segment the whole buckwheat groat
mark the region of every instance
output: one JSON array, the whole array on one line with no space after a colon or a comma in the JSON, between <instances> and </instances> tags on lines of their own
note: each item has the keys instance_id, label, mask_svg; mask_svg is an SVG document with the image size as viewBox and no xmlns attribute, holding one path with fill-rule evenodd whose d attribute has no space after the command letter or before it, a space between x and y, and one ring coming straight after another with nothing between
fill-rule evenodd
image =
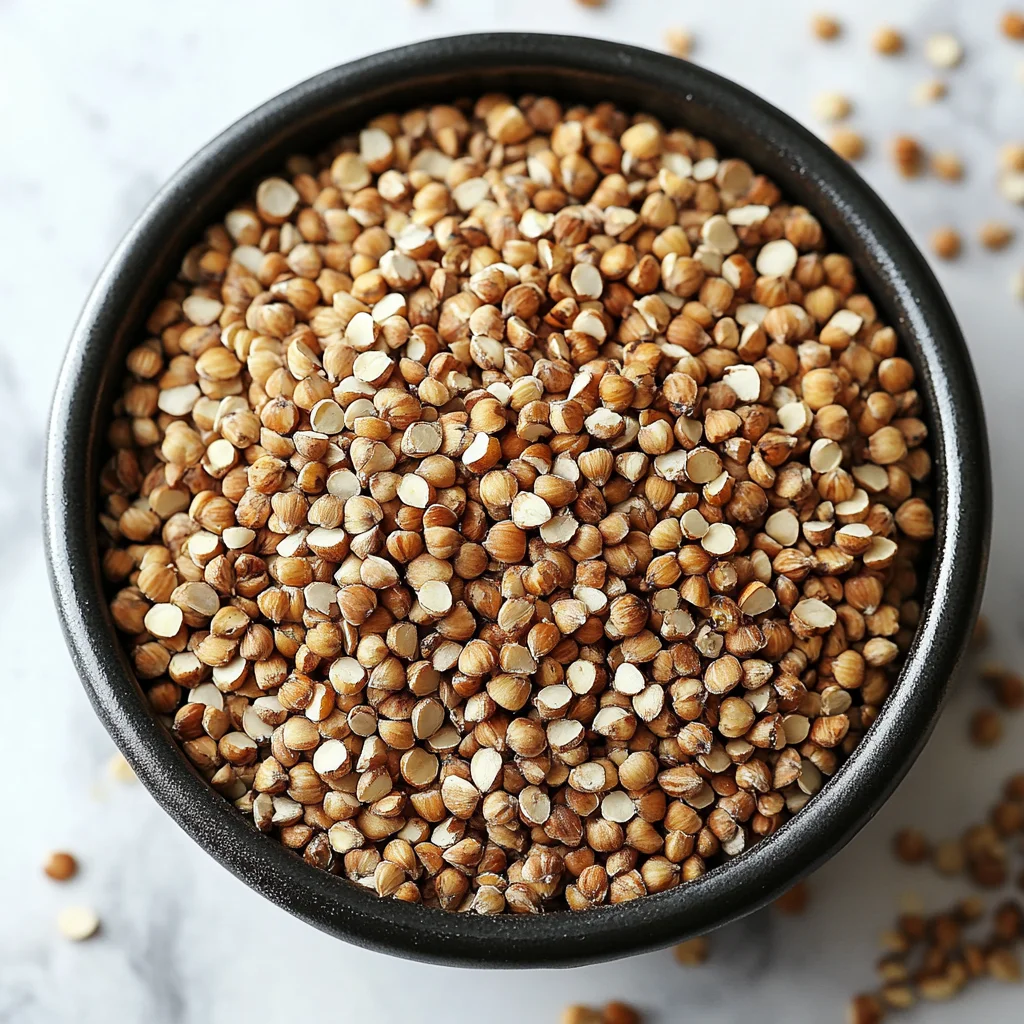
<instances>
[{"instance_id":1,"label":"whole buckwheat groat","mask_svg":"<svg viewBox=\"0 0 1024 1024\"><path fill-rule=\"evenodd\" d=\"M931 237L931 243L933 250L938 257L945 260L954 259L959 256L962 249L962 241L960 235L955 229L948 226L944 226L933 230Z\"/></svg>"},{"instance_id":2,"label":"whole buckwheat groat","mask_svg":"<svg viewBox=\"0 0 1024 1024\"><path fill-rule=\"evenodd\" d=\"M985 248L995 251L1003 249L1013 240L1014 234L1013 229L1001 221L986 221L981 226L978 232L978 239Z\"/></svg>"},{"instance_id":3,"label":"whole buckwheat groat","mask_svg":"<svg viewBox=\"0 0 1024 1024\"><path fill-rule=\"evenodd\" d=\"M841 26L837 19L827 14L819 13L812 16L810 24L812 34L818 39L824 41L830 41L839 37L842 31Z\"/></svg>"},{"instance_id":4,"label":"whole buckwheat groat","mask_svg":"<svg viewBox=\"0 0 1024 1024\"><path fill-rule=\"evenodd\" d=\"M111 610L151 704L201 775L263 830L306 859L387 897L491 915L619 903L690 881L774 831L821 789L880 713L917 619L918 560L932 533L927 432L911 363L811 211L788 202L771 180L702 139L608 105L565 107L550 98L494 96L380 117L316 158L296 157L225 214L187 254L128 359L109 435L113 455L102 471L104 571L112 586Z\"/></svg>"},{"instance_id":5,"label":"whole buckwheat groat","mask_svg":"<svg viewBox=\"0 0 1024 1024\"><path fill-rule=\"evenodd\" d=\"M864 155L866 147L863 137L857 132L851 129L840 127L831 133L828 141L830 146L841 156L845 159L852 162L860 159Z\"/></svg>"},{"instance_id":6,"label":"whole buckwheat groat","mask_svg":"<svg viewBox=\"0 0 1024 1024\"><path fill-rule=\"evenodd\" d=\"M1000 28L1004 36L1015 41L1024 41L1024 13L1014 10L1008 10L1002 16L1000 20Z\"/></svg>"},{"instance_id":7,"label":"whole buckwheat groat","mask_svg":"<svg viewBox=\"0 0 1024 1024\"><path fill-rule=\"evenodd\" d=\"M905 47L905 41L903 35L895 28L885 25L876 30L872 38L872 46L877 53L889 56L901 53Z\"/></svg>"},{"instance_id":8,"label":"whole buckwheat groat","mask_svg":"<svg viewBox=\"0 0 1024 1024\"><path fill-rule=\"evenodd\" d=\"M62 851L56 851L48 855L42 869L48 877L59 882L68 881L77 874L78 868L77 860L72 854Z\"/></svg>"}]
</instances>

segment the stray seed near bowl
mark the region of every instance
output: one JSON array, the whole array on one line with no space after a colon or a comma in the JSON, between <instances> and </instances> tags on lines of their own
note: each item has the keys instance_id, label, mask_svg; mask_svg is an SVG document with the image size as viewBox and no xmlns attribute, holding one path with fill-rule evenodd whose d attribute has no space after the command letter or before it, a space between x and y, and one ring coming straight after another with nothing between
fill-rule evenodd
<instances>
[{"instance_id":1,"label":"stray seed near bowl","mask_svg":"<svg viewBox=\"0 0 1024 1024\"><path fill-rule=\"evenodd\" d=\"M827 14L818 13L812 16L810 24L812 34L818 39L824 41L828 41L836 39L841 33L841 25L835 18Z\"/></svg>"},{"instance_id":2,"label":"stray seed near bowl","mask_svg":"<svg viewBox=\"0 0 1024 1024\"><path fill-rule=\"evenodd\" d=\"M980 227L978 236L980 243L989 250L996 251L1004 249L1012 240L1014 236L1013 229L1004 223L996 221L987 221Z\"/></svg>"},{"instance_id":3,"label":"stray seed near bowl","mask_svg":"<svg viewBox=\"0 0 1024 1024\"><path fill-rule=\"evenodd\" d=\"M985 748L995 746L1002 737L1002 723L998 713L989 707L976 710L970 719L969 732L971 741L977 746Z\"/></svg>"},{"instance_id":4,"label":"stray seed near bowl","mask_svg":"<svg viewBox=\"0 0 1024 1024\"><path fill-rule=\"evenodd\" d=\"M601 1012L595 1008L578 1004L567 1006L563 1011L560 1018L560 1024L603 1024Z\"/></svg>"},{"instance_id":5,"label":"stray seed near bowl","mask_svg":"<svg viewBox=\"0 0 1024 1024\"><path fill-rule=\"evenodd\" d=\"M985 667L982 673L982 678L991 690L998 704L1006 710L1015 711L1024 708L1024 678L999 666Z\"/></svg>"},{"instance_id":6,"label":"stray seed near bowl","mask_svg":"<svg viewBox=\"0 0 1024 1024\"><path fill-rule=\"evenodd\" d=\"M124 783L134 782L138 779L134 771L122 754L119 752L113 755L108 763L108 772L112 778L116 781Z\"/></svg>"},{"instance_id":7,"label":"stray seed near bowl","mask_svg":"<svg viewBox=\"0 0 1024 1024\"><path fill-rule=\"evenodd\" d=\"M44 872L50 878L56 881L63 882L69 880L77 873L78 867L76 859L72 854L61 851L55 851L48 856L44 864Z\"/></svg>"},{"instance_id":8,"label":"stray seed near bowl","mask_svg":"<svg viewBox=\"0 0 1024 1024\"><path fill-rule=\"evenodd\" d=\"M846 118L851 112L852 107L848 98L841 93L826 91L816 95L813 106L815 115L820 119L827 121L837 121Z\"/></svg>"},{"instance_id":9,"label":"stray seed near bowl","mask_svg":"<svg viewBox=\"0 0 1024 1024\"><path fill-rule=\"evenodd\" d=\"M854 996L848 1005L846 1015L846 1024L879 1024L885 1016L885 1010L878 996L870 993Z\"/></svg>"},{"instance_id":10,"label":"stray seed near bowl","mask_svg":"<svg viewBox=\"0 0 1024 1024\"><path fill-rule=\"evenodd\" d=\"M947 226L934 230L931 236L932 249L939 258L946 260L954 259L959 256L962 248L960 234L954 229Z\"/></svg>"},{"instance_id":11,"label":"stray seed near bowl","mask_svg":"<svg viewBox=\"0 0 1024 1024\"><path fill-rule=\"evenodd\" d=\"M904 37L899 31L890 26L882 26L877 30L872 38L872 45L876 52L883 55L891 56L902 52L905 46Z\"/></svg>"},{"instance_id":12,"label":"stray seed near bowl","mask_svg":"<svg viewBox=\"0 0 1024 1024\"><path fill-rule=\"evenodd\" d=\"M1019 205L1024 203L1024 171L1004 171L999 178L999 188L1002 195L1008 201Z\"/></svg>"},{"instance_id":13,"label":"stray seed near bowl","mask_svg":"<svg viewBox=\"0 0 1024 1024\"><path fill-rule=\"evenodd\" d=\"M617 1001L606 1003L602 1012L602 1024L641 1024L641 1015L632 1007L627 1004Z\"/></svg>"},{"instance_id":14,"label":"stray seed near bowl","mask_svg":"<svg viewBox=\"0 0 1024 1024\"><path fill-rule=\"evenodd\" d=\"M865 153L866 147L863 137L856 131L846 128L838 128L829 136L829 146L843 158L852 162L861 159Z\"/></svg>"},{"instance_id":15,"label":"stray seed near bowl","mask_svg":"<svg viewBox=\"0 0 1024 1024\"><path fill-rule=\"evenodd\" d=\"M1004 36L1018 42L1024 41L1024 13L1016 10L1011 10L1006 12L1001 16L1000 23L1000 29Z\"/></svg>"},{"instance_id":16,"label":"stray seed near bowl","mask_svg":"<svg viewBox=\"0 0 1024 1024\"><path fill-rule=\"evenodd\" d=\"M674 946L673 954L677 962L684 966L697 966L706 962L709 954L709 939L705 936L700 936L685 941Z\"/></svg>"},{"instance_id":17,"label":"stray seed near bowl","mask_svg":"<svg viewBox=\"0 0 1024 1024\"><path fill-rule=\"evenodd\" d=\"M666 31L664 36L666 48L669 53L681 59L689 58L693 44L693 37L689 32L681 28L671 28Z\"/></svg>"},{"instance_id":18,"label":"stray seed near bowl","mask_svg":"<svg viewBox=\"0 0 1024 1024\"><path fill-rule=\"evenodd\" d=\"M975 623L970 642L971 648L975 650L979 650L985 647L988 643L990 639L990 628L987 618L983 615L979 615Z\"/></svg>"},{"instance_id":19,"label":"stray seed near bowl","mask_svg":"<svg viewBox=\"0 0 1024 1024\"><path fill-rule=\"evenodd\" d=\"M928 860L930 853L930 847L922 832L916 829L907 828L898 832L894 838L893 847L897 859L907 864L918 864Z\"/></svg>"},{"instance_id":20,"label":"stray seed near bowl","mask_svg":"<svg viewBox=\"0 0 1024 1024\"><path fill-rule=\"evenodd\" d=\"M641 1016L635 1009L624 1003L615 1001L607 1004L600 1010L579 1004L570 1006L563 1010L560 1020L561 1024L641 1024Z\"/></svg>"},{"instance_id":21,"label":"stray seed near bowl","mask_svg":"<svg viewBox=\"0 0 1024 1024\"><path fill-rule=\"evenodd\" d=\"M797 883L781 896L774 901L773 905L777 911L787 916L800 916L806 911L810 897L809 887L805 880Z\"/></svg>"},{"instance_id":22,"label":"stray seed near bowl","mask_svg":"<svg viewBox=\"0 0 1024 1024\"><path fill-rule=\"evenodd\" d=\"M898 171L905 178L915 177L921 174L924 164L925 153L919 142L912 137L901 135L893 138L890 147L892 156Z\"/></svg>"},{"instance_id":23,"label":"stray seed near bowl","mask_svg":"<svg viewBox=\"0 0 1024 1024\"><path fill-rule=\"evenodd\" d=\"M931 159L931 170L941 179L947 181L961 181L964 174L963 164L956 154L945 152L934 154Z\"/></svg>"},{"instance_id":24,"label":"stray seed near bowl","mask_svg":"<svg viewBox=\"0 0 1024 1024\"><path fill-rule=\"evenodd\" d=\"M1024 144L1020 143L1006 143L1001 147L999 157L999 164L1001 169L1005 171L1019 171L1024 172Z\"/></svg>"},{"instance_id":25,"label":"stray seed near bowl","mask_svg":"<svg viewBox=\"0 0 1024 1024\"><path fill-rule=\"evenodd\" d=\"M997 682L993 684L995 698L1001 707L1011 711L1020 711L1024 706L1024 677L1009 672L1004 675L1000 676Z\"/></svg>"},{"instance_id":26,"label":"stray seed near bowl","mask_svg":"<svg viewBox=\"0 0 1024 1024\"><path fill-rule=\"evenodd\" d=\"M938 33L928 38L923 46L926 59L936 67L947 69L952 68L960 64L963 58L963 49L958 39L950 33Z\"/></svg>"},{"instance_id":27,"label":"stray seed near bowl","mask_svg":"<svg viewBox=\"0 0 1024 1024\"><path fill-rule=\"evenodd\" d=\"M938 844L933 851L932 861L936 871L945 876L954 876L962 873L965 865L965 857L963 847L959 840L948 840Z\"/></svg>"},{"instance_id":28,"label":"stray seed near bowl","mask_svg":"<svg viewBox=\"0 0 1024 1024\"><path fill-rule=\"evenodd\" d=\"M912 99L915 105L922 106L929 105L945 97L947 90L945 83L937 79L929 79L916 84L912 92Z\"/></svg>"},{"instance_id":29,"label":"stray seed near bowl","mask_svg":"<svg viewBox=\"0 0 1024 1024\"><path fill-rule=\"evenodd\" d=\"M100 923L98 915L93 909L83 906L69 906L60 911L57 918L57 927L61 935L68 940L77 942L89 939L97 932Z\"/></svg>"}]
</instances>

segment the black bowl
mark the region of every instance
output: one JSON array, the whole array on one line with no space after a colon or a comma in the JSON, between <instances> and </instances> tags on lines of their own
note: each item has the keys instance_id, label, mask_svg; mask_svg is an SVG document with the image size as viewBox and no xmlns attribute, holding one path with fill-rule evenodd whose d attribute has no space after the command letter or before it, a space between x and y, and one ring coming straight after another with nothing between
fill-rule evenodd
<instances>
[{"instance_id":1,"label":"black bowl","mask_svg":"<svg viewBox=\"0 0 1024 1024\"><path fill-rule=\"evenodd\" d=\"M987 557L990 500L985 428L974 374L955 317L925 261L889 210L851 168L793 120L751 93L697 66L649 51L596 40L532 34L486 34L436 40L389 51L322 73L266 103L221 134L183 167L152 201L115 252L92 292L71 339L54 400L47 451L45 521L50 573L67 643L96 711L146 786L189 835L255 890L318 928L363 946L428 961L479 966L567 965L623 956L705 932L765 904L841 848L881 806L914 761L937 718L952 672L971 632ZM897 687L861 745L808 807L768 839L693 883L637 901L578 914L563 912L536 917L455 915L384 899L310 866L259 832L201 779L149 710L114 630L97 557L97 484L108 413L121 377L122 357L186 248L241 194L293 152L306 152L381 112L493 91L549 93L563 99L610 100L700 133L774 178L788 196L814 210L840 250L850 254L885 319L898 327L903 349L915 365L931 431L937 498L937 529L921 619Z\"/></svg>"}]
</instances>

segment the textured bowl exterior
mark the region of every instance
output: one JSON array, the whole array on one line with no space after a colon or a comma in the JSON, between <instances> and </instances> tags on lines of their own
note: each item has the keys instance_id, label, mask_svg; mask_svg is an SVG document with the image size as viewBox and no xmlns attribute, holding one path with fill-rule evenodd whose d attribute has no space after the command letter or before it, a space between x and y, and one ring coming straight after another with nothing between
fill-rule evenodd
<instances>
[{"instance_id":1,"label":"textured bowl exterior","mask_svg":"<svg viewBox=\"0 0 1024 1024\"><path fill-rule=\"evenodd\" d=\"M323 931L373 949L427 961L479 967L563 966L620 957L701 934L762 906L841 848L874 814L900 781L928 737L974 622L987 559L990 499L987 445L980 398L965 344L953 314L923 257L885 205L847 164L793 120L746 90L695 65L645 50L596 40L532 34L488 34L435 40L378 54L325 72L270 100L217 137L182 168L152 201L114 253L89 298L71 339L55 395L48 439L44 504L45 534L54 597L72 655L96 712L145 785L188 834L253 889ZM124 352L139 340L145 315L190 243L236 198L291 153L308 151L379 113L496 90L549 93L563 99L608 100L712 138L726 155L741 156L774 179L788 197L814 210L838 248L853 257L864 284L915 366L931 429L936 497L936 536L920 624L895 691L858 749L806 808L776 833L699 880L641 900L579 914L560 912L538 916L451 914L386 899L309 866L270 837L262 835L196 773L168 733L152 716L118 640L108 608L96 550L97 485L108 413L120 380Z\"/></svg>"}]
</instances>

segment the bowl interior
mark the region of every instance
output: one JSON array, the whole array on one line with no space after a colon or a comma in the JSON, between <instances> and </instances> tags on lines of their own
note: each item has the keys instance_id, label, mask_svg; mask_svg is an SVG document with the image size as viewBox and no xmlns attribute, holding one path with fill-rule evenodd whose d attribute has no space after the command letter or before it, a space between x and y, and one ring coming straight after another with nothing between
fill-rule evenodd
<instances>
[{"instance_id":1,"label":"bowl interior","mask_svg":"<svg viewBox=\"0 0 1024 1024\"><path fill-rule=\"evenodd\" d=\"M570 964L624 955L704 932L765 903L848 841L893 790L925 741L972 623L987 550L989 501L984 427L973 373L954 317L921 255L879 199L847 165L793 121L745 90L693 65L651 52L604 42L552 36L494 34L437 40L369 57L306 81L247 116L197 154L155 198L115 253L90 298L72 339L54 402L47 461L45 513L51 576L66 635L96 710L147 786L189 834L258 892L329 933L375 948L425 960L495 966ZM379 114L493 91L547 93L562 100L613 101L628 110L643 110L715 141L723 154L742 156L820 218L836 248L852 256L865 289L900 335L904 353L915 366L927 409L934 463L937 531L919 628L895 692L861 745L814 801L776 834L695 882L643 900L581 914L555 913L537 917L452 915L378 898L325 872L316 871L249 824L199 777L165 730L150 715L107 611L96 546L96 480L102 464L105 426L127 348L144 337L143 320L190 244L239 197L292 153L308 153Z\"/></svg>"}]
</instances>

